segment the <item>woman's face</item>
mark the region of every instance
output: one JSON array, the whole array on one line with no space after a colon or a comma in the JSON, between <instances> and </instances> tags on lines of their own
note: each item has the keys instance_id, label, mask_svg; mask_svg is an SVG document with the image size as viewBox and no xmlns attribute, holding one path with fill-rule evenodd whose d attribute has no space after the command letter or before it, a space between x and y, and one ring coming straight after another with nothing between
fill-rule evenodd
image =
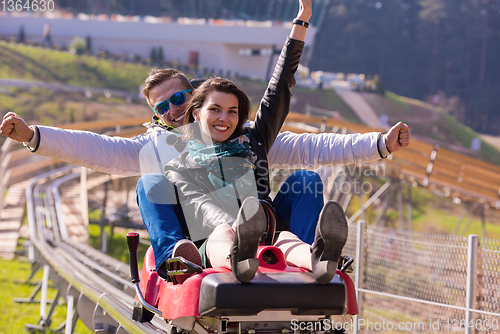
<instances>
[{"instance_id":1,"label":"woman's face","mask_svg":"<svg viewBox=\"0 0 500 334\"><path fill-rule=\"evenodd\" d=\"M192 113L195 121L200 122L203 136L203 141L208 144L210 143L208 136L211 138L214 143L221 143L228 139L234 132L238 123L238 107L239 103L238 99L234 94L215 91L209 93L205 99L203 106Z\"/></svg>"}]
</instances>

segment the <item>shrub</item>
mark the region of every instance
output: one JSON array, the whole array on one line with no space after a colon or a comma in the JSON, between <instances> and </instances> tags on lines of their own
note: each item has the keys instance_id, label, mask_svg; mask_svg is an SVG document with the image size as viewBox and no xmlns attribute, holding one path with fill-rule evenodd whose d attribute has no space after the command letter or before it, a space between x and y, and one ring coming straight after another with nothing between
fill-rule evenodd
<instances>
[{"instance_id":1,"label":"shrub","mask_svg":"<svg viewBox=\"0 0 500 334\"><path fill-rule=\"evenodd\" d=\"M85 40L80 37L75 37L71 43L70 46L70 52L71 54L75 54L79 56L84 54L85 53L87 49L87 44L86 46Z\"/></svg>"},{"instance_id":2,"label":"shrub","mask_svg":"<svg viewBox=\"0 0 500 334\"><path fill-rule=\"evenodd\" d=\"M385 90L386 90L385 86L378 76L379 75L375 75L373 79L374 82L376 86L377 93L381 95L385 95Z\"/></svg>"},{"instance_id":3,"label":"shrub","mask_svg":"<svg viewBox=\"0 0 500 334\"><path fill-rule=\"evenodd\" d=\"M88 54L92 54L92 41L91 36L86 36L85 43L86 41L86 51Z\"/></svg>"},{"instance_id":4,"label":"shrub","mask_svg":"<svg viewBox=\"0 0 500 334\"><path fill-rule=\"evenodd\" d=\"M164 62L163 47L161 46L158 47L157 59L158 65L159 63L161 67L162 66Z\"/></svg>"},{"instance_id":5,"label":"shrub","mask_svg":"<svg viewBox=\"0 0 500 334\"><path fill-rule=\"evenodd\" d=\"M25 32L24 27L25 26L21 25L19 33L18 42L20 43L24 43L25 41Z\"/></svg>"},{"instance_id":6,"label":"shrub","mask_svg":"<svg viewBox=\"0 0 500 334\"><path fill-rule=\"evenodd\" d=\"M150 55L150 57L153 63L156 63L157 61L157 55L156 48L154 47L152 47Z\"/></svg>"}]
</instances>

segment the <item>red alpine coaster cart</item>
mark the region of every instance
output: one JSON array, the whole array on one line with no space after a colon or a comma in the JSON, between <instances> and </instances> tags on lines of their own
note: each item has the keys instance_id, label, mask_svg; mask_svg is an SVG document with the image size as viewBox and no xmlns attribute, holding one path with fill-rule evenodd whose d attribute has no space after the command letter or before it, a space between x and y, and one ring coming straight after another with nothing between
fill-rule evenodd
<instances>
[{"instance_id":1,"label":"red alpine coaster cart","mask_svg":"<svg viewBox=\"0 0 500 334\"><path fill-rule=\"evenodd\" d=\"M203 269L181 257L174 258L167 260L167 269L171 279L163 279L156 272L153 250L150 246L145 255L141 279L139 275L137 261L138 233L131 232L126 236L130 254L131 277L136 289L133 319L142 322L151 321L155 313L165 319L170 326L170 333L210 334L221 333L255 334L262 333L292 333L313 332L344 333L343 324L349 324L353 315L358 314L358 308L354 284L347 274L354 260L349 256L343 255L335 275L329 284L318 284L310 272L300 268L287 266L284 256L280 249L271 245L274 237L274 233L268 233L265 242L258 248L259 269L252 281L248 283L240 283L230 271L224 268L211 268ZM176 283L175 274L193 273L181 283ZM178 269L181 262L184 269Z\"/></svg>"}]
</instances>

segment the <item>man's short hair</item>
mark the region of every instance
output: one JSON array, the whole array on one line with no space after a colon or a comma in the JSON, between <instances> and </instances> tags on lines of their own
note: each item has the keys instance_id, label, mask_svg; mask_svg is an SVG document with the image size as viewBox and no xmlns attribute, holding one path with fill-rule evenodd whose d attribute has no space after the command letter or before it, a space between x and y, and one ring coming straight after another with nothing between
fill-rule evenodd
<instances>
[{"instance_id":1,"label":"man's short hair","mask_svg":"<svg viewBox=\"0 0 500 334\"><path fill-rule=\"evenodd\" d=\"M142 92L151 108L152 106L149 99L149 94L151 90L156 86L170 79L176 78L180 79L181 83L185 86L186 89L192 89L192 86L186 76L182 72L172 68L161 69L153 68L149 74L149 75L145 81L145 84Z\"/></svg>"}]
</instances>

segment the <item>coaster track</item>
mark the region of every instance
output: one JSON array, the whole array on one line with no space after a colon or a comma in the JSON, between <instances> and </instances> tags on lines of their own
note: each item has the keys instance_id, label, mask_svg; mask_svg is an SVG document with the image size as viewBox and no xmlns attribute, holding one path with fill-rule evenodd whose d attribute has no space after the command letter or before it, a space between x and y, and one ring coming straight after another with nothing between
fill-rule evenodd
<instances>
[{"instance_id":1,"label":"coaster track","mask_svg":"<svg viewBox=\"0 0 500 334\"><path fill-rule=\"evenodd\" d=\"M149 323L140 323L132 320L132 310L135 293L134 286L129 280L129 267L125 264L110 257L86 245L72 242L69 237L61 216L59 186L63 183L80 175L70 167L66 167L41 175L34 180L26 189L29 232L31 247L30 253L34 255L35 263L44 270L44 286L49 276L58 291L57 296L66 299L68 307L67 328L65 333L72 333L77 313L87 327L97 332L108 333L164 333L168 331L169 327L166 323L158 318ZM50 317L52 312L44 313L47 301L42 288L41 309L41 318L38 326L31 326L31 329L43 329L50 325ZM54 299L53 306L58 303Z\"/></svg>"}]
</instances>

